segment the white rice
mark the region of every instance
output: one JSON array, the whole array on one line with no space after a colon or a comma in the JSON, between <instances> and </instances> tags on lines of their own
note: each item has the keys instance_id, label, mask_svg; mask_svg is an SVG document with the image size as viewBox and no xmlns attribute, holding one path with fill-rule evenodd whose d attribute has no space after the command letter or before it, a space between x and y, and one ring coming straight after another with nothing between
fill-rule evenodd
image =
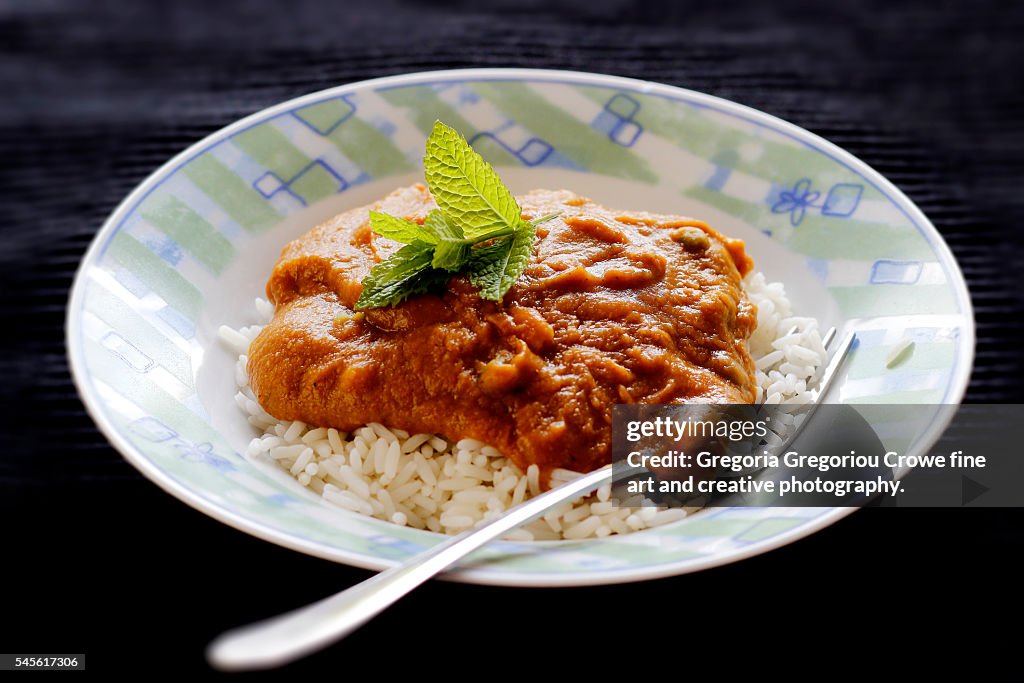
<instances>
[{"instance_id":1,"label":"white rice","mask_svg":"<svg viewBox=\"0 0 1024 683\"><path fill-rule=\"evenodd\" d=\"M783 283L768 283L761 272L754 272L747 276L745 283L748 295L758 308L758 325L747 344L757 368L757 392L756 403L802 405L813 400L813 390L827 357L816 318L794 316Z\"/></svg>"},{"instance_id":2,"label":"white rice","mask_svg":"<svg viewBox=\"0 0 1024 683\"><path fill-rule=\"evenodd\" d=\"M235 379L239 389L234 399L261 435L250 442L247 457L274 462L328 502L343 509L399 524L454 535L490 519L539 492L539 470L533 464L525 473L491 446L469 438L452 443L436 435L414 434L375 423L347 432L274 419L258 404L247 380L247 355L250 342L263 327L256 324L236 330L222 325L219 331L222 342L238 356ZM810 401L826 355L815 318L794 317L782 283L767 283L761 273L752 273L746 280L747 293L758 309L758 325L748 344L757 366L757 402L799 405ZM640 499L613 500L610 484L588 497L564 504L506 537L516 540L580 539L626 533L675 522L689 514L689 509L640 507ZM257 298L256 309L264 323L273 316L273 305ZM579 475L558 468L552 472L552 486Z\"/></svg>"}]
</instances>

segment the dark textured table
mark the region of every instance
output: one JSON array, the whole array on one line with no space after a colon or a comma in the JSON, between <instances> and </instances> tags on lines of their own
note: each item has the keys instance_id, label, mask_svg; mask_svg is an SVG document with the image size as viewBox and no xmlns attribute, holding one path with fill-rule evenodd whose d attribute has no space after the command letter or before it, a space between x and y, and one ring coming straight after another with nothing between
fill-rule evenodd
<instances>
[{"instance_id":1,"label":"dark textured table","mask_svg":"<svg viewBox=\"0 0 1024 683\"><path fill-rule=\"evenodd\" d=\"M367 572L300 555L234 531L157 490L111 448L86 416L69 379L62 335L66 300L76 264L104 219L133 187L179 150L239 117L299 94L371 77L457 66L522 66L575 69L644 78L711 93L778 115L829 139L871 164L915 200L948 240L970 284L978 325L977 357L967 399L982 402L1018 402L1024 305L1018 284L1024 241L1024 130L1021 126L1024 10L1002 3L833 3L827 11L797 3L753 2L746 10L601 0L580 3L506 0L485 10L480 2L450 0L425 7L387 0L269 5L237 2L107 3L30 0L0 3L0 235L0 310L6 331L0 337L0 419L7 447L0 461L0 509L4 532L1 652L86 652L89 670L205 671L201 647L222 629L297 606L368 577ZM698 574L632 585L556 590L491 588L432 582L337 647L293 667L350 675L355 665L376 664L390 674L451 670L462 676L486 677L485 665L515 676L536 676L540 651L580 672L606 673L616 655L636 654L635 672L732 673L737 666L782 667L789 675L809 651L826 656L850 674L877 675L876 654L896 651L905 663L1013 665L1013 634L994 626L996 616L1015 622L1021 606L1020 577L1013 560L1024 548L1023 514L1016 510L896 510L866 509L803 541L754 559Z\"/></svg>"}]
</instances>

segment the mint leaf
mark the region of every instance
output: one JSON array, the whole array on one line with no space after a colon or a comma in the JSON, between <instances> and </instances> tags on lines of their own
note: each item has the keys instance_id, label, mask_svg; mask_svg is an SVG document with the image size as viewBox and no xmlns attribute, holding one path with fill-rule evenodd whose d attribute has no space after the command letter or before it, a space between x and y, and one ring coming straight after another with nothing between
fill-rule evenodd
<instances>
[{"instance_id":1,"label":"mint leaf","mask_svg":"<svg viewBox=\"0 0 1024 683\"><path fill-rule=\"evenodd\" d=\"M380 235L409 245L373 268L363 280L364 289L356 305L357 309L396 305L411 295L423 292L446 282L450 274L465 271L484 299L500 302L523 271L531 256L536 233L535 226L557 216L553 214L523 222L519 205L494 171L460 134L438 120L429 136L424 161L427 183L439 208L429 212L422 225L375 211L370 212L371 227Z\"/></svg>"},{"instance_id":2,"label":"mint leaf","mask_svg":"<svg viewBox=\"0 0 1024 683\"><path fill-rule=\"evenodd\" d=\"M397 304L414 294L423 293L444 282L447 276L441 271L432 270L433 246L420 242L404 247L387 259L372 267L370 274L362 280L363 289L355 306L356 310L384 307Z\"/></svg>"},{"instance_id":3,"label":"mint leaf","mask_svg":"<svg viewBox=\"0 0 1024 683\"><path fill-rule=\"evenodd\" d=\"M369 215L372 229L375 233L401 243L408 244L418 241L433 244L437 242L437 238L431 230L414 222L392 216L388 214L376 211L370 211Z\"/></svg>"},{"instance_id":4,"label":"mint leaf","mask_svg":"<svg viewBox=\"0 0 1024 683\"><path fill-rule=\"evenodd\" d=\"M500 286L500 275L509 256L511 244L511 238L502 238L486 246L478 248L473 251L468 264L468 276L472 284L479 289L481 298L492 300L498 300L497 293Z\"/></svg>"},{"instance_id":5,"label":"mint leaf","mask_svg":"<svg viewBox=\"0 0 1024 683\"><path fill-rule=\"evenodd\" d=\"M432 265L435 268L439 268L454 272L460 270L465 263L468 254L469 246L465 240L443 239L434 247Z\"/></svg>"},{"instance_id":6,"label":"mint leaf","mask_svg":"<svg viewBox=\"0 0 1024 683\"><path fill-rule=\"evenodd\" d=\"M465 238L463 231L457 226L448 221L440 210L434 209L429 212L422 227L428 230L434 235L441 239L462 240Z\"/></svg>"},{"instance_id":7,"label":"mint leaf","mask_svg":"<svg viewBox=\"0 0 1024 683\"><path fill-rule=\"evenodd\" d=\"M423 226L430 230L436 236L437 240L432 264L434 268L441 268L453 272L460 270L465 263L472 242L465 239L462 230L448 221L440 210L435 209L429 212Z\"/></svg>"},{"instance_id":8,"label":"mint leaf","mask_svg":"<svg viewBox=\"0 0 1024 683\"><path fill-rule=\"evenodd\" d=\"M473 251L469 261L469 276L471 283L479 289L481 298L488 300L500 302L524 270L532 253L536 231L533 225L523 222L511 237L501 239Z\"/></svg>"},{"instance_id":9,"label":"mint leaf","mask_svg":"<svg viewBox=\"0 0 1024 683\"><path fill-rule=\"evenodd\" d=\"M444 216L453 224L462 230L466 238L474 239L500 228L514 230L520 222L521 210L511 193L503 184L493 168L479 155L459 133L437 120L427 141L424 162L425 175L429 189Z\"/></svg>"}]
</instances>

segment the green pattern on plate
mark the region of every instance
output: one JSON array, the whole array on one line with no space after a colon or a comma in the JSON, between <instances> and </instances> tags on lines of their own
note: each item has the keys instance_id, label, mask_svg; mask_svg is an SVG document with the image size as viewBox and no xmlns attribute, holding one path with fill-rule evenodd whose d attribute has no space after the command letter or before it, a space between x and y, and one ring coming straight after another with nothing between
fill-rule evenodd
<instances>
[{"instance_id":1,"label":"green pattern on plate","mask_svg":"<svg viewBox=\"0 0 1024 683\"><path fill-rule=\"evenodd\" d=\"M220 274L235 256L235 250L232 244L199 214L177 197L172 195L161 195L141 208L142 216L165 233L216 274Z\"/></svg>"},{"instance_id":2,"label":"green pattern on plate","mask_svg":"<svg viewBox=\"0 0 1024 683\"><path fill-rule=\"evenodd\" d=\"M390 138L368 123L358 118L352 118L336 128L329 136L331 142L350 159L356 160L371 177L381 177L415 170L421 165L408 159Z\"/></svg>"},{"instance_id":3,"label":"green pattern on plate","mask_svg":"<svg viewBox=\"0 0 1024 683\"><path fill-rule=\"evenodd\" d=\"M558 141L558 150L576 164L591 171L643 182L653 183L658 179L644 160L618 145L571 114L532 91L527 84L508 82L484 82L473 85L473 89L485 97L505 114L527 129L545 132L546 137Z\"/></svg>"},{"instance_id":4,"label":"green pattern on plate","mask_svg":"<svg viewBox=\"0 0 1024 683\"><path fill-rule=\"evenodd\" d=\"M253 232L261 232L271 227L280 220L280 216L267 202L263 196L209 153L197 158L183 168L183 172L190 179L244 228Z\"/></svg>"},{"instance_id":5,"label":"green pattern on plate","mask_svg":"<svg viewBox=\"0 0 1024 683\"><path fill-rule=\"evenodd\" d=\"M187 317L194 319L202 303L202 293L180 273L128 233L120 232L111 240L107 254L113 262L131 272L147 285L170 306L175 308Z\"/></svg>"}]
</instances>

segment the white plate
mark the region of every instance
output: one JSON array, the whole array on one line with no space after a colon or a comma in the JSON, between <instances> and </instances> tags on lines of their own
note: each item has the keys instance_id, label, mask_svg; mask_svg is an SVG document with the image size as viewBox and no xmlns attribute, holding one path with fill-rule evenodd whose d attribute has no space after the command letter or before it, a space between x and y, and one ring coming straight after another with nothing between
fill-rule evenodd
<instances>
[{"instance_id":1,"label":"white plate","mask_svg":"<svg viewBox=\"0 0 1024 683\"><path fill-rule=\"evenodd\" d=\"M233 359L217 342L217 326L255 323L251 308L283 244L333 213L372 201L398 186L420 180L424 138L438 117L462 131L516 192L539 187L566 187L613 207L691 214L748 243L748 251L768 278L784 282L797 311L843 329L857 328L860 340L840 389L842 402L959 403L967 384L973 355L974 326L966 284L948 248L923 213L889 182L851 155L807 131L744 106L684 89L616 77L561 71L483 69L422 73L365 81L315 93L259 112L204 139L159 169L127 198L99 232L78 273L69 305L67 339L72 368L85 405L108 438L145 475L183 501L241 530L303 552L362 567L388 567L439 541L439 536L353 515L327 505L284 475L241 457L253 431L233 404ZM621 537L559 542L492 544L448 579L507 585L577 585L631 581L694 571L758 554L812 533L851 511L846 508L726 508L706 511L674 524ZM913 358L895 369L885 369L884 358L893 346L906 338L916 341ZM931 445L945 425L937 423L915 443L915 450Z\"/></svg>"}]
</instances>

